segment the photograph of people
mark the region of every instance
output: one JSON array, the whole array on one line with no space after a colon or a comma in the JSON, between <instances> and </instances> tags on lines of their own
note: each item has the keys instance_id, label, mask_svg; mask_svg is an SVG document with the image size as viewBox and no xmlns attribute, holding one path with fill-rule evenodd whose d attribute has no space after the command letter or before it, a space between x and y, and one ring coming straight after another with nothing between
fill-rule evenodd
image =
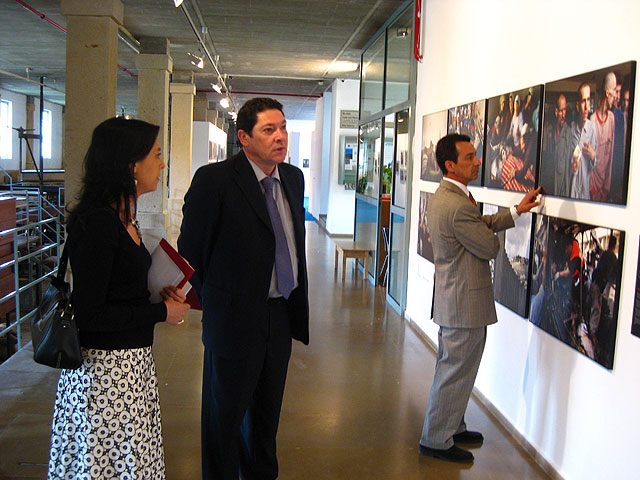
<instances>
[{"instance_id":1,"label":"photograph of people","mask_svg":"<svg viewBox=\"0 0 640 480\"><path fill-rule=\"evenodd\" d=\"M532 293L529 321L609 369L613 368L613 363L617 325L618 299L621 271L624 232L541 215L537 217L534 247Z\"/></svg>"},{"instance_id":2,"label":"photograph of people","mask_svg":"<svg viewBox=\"0 0 640 480\"><path fill-rule=\"evenodd\" d=\"M446 134L448 117L448 113L445 109L444 111L434 113L423 116L422 142L421 155L421 180L430 181L440 181L442 177L442 173L437 163L435 153L435 146L438 140Z\"/></svg>"},{"instance_id":3,"label":"photograph of people","mask_svg":"<svg viewBox=\"0 0 640 480\"><path fill-rule=\"evenodd\" d=\"M431 242L427 221L427 208L429 199L434 194L422 191L420 193L419 217L418 236L418 244L417 251L419 255L433 263L433 248Z\"/></svg>"},{"instance_id":4,"label":"photograph of people","mask_svg":"<svg viewBox=\"0 0 640 480\"><path fill-rule=\"evenodd\" d=\"M496 234L500 242L500 249L496 258L490 261L495 300L524 318L528 315L528 288L530 269L531 241L533 214L527 212L522 214L514 220L515 227ZM484 215L495 215L506 208L484 203L482 211Z\"/></svg>"},{"instance_id":5,"label":"photograph of people","mask_svg":"<svg viewBox=\"0 0 640 480\"><path fill-rule=\"evenodd\" d=\"M509 190L526 192L534 188L536 182L542 89L541 85L494 97L488 100L487 105L489 130L487 134L486 165L484 171L484 185L491 187Z\"/></svg>"},{"instance_id":6,"label":"photograph of people","mask_svg":"<svg viewBox=\"0 0 640 480\"><path fill-rule=\"evenodd\" d=\"M448 124L447 134L455 133L469 136L472 144L475 149L478 159L483 163L484 151L485 125L485 114L486 102L484 99L474 102L449 109ZM482 173L477 178L470 181L470 185L480 185L482 180Z\"/></svg>"},{"instance_id":7,"label":"photograph of people","mask_svg":"<svg viewBox=\"0 0 640 480\"><path fill-rule=\"evenodd\" d=\"M633 87L635 83L635 61L621 64L545 84L545 112L542 131L542 149L539 184L551 195L605 203L626 204L630 148L629 114L633 107Z\"/></svg>"}]
</instances>

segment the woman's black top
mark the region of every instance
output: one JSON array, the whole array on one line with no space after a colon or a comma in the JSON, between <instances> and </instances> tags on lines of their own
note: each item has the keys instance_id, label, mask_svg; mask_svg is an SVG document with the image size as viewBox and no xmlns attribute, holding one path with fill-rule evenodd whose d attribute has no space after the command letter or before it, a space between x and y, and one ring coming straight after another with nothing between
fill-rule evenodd
<instances>
[{"instance_id":1,"label":"woman's black top","mask_svg":"<svg viewBox=\"0 0 640 480\"><path fill-rule=\"evenodd\" d=\"M76 320L80 336L80 343L82 347L110 350L152 346L155 323L165 321L167 312L164 302L150 304L147 278L152 258L143 243L137 246L114 210L108 207L89 209L78 215L68 230L69 259L73 275L73 289L72 298Z\"/></svg>"}]
</instances>

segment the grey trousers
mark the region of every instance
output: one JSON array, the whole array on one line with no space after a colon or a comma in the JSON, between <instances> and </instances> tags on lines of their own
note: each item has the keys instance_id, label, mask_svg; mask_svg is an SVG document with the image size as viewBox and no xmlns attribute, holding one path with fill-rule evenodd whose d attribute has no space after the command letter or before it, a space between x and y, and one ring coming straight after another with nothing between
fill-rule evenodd
<instances>
[{"instance_id":1,"label":"grey trousers","mask_svg":"<svg viewBox=\"0 0 640 480\"><path fill-rule=\"evenodd\" d=\"M449 449L453 444L453 435L465 431L464 415L474 385L486 340L486 327L474 328L454 328L440 327L439 334L439 345L434 380L431 388L428 407L423 428L420 444L429 448L442 449Z\"/></svg>"}]
</instances>

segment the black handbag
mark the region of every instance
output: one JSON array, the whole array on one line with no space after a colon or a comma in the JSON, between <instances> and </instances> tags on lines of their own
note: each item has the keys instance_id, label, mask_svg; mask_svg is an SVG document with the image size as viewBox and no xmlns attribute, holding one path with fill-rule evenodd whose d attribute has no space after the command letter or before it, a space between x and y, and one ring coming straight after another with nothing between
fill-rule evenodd
<instances>
[{"instance_id":1,"label":"black handbag","mask_svg":"<svg viewBox=\"0 0 640 480\"><path fill-rule=\"evenodd\" d=\"M56 368L75 369L81 366L83 362L80 346L78 333L71 301L70 285L64 279L67 269L68 255L65 245L59 262L57 276L53 278L42 299L36 313L32 318L30 324L35 362Z\"/></svg>"}]
</instances>

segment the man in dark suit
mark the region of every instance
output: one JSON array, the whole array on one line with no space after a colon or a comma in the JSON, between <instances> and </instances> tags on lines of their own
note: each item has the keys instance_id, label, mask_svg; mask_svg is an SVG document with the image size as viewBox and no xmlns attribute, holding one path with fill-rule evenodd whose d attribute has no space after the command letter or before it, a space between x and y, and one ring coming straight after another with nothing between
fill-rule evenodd
<instances>
[{"instance_id":1,"label":"man in dark suit","mask_svg":"<svg viewBox=\"0 0 640 480\"><path fill-rule=\"evenodd\" d=\"M419 449L420 454L454 462L467 463L474 461L471 452L458 447L457 444L479 444L484 440L481 432L467 431L464 416L481 360L486 338L486 326L497 322L489 261L499 253L499 241L495 233L513 227L514 218L540 204L536 200L540 187L527 193L519 204L493 215L481 216L474 199L467 188L468 183L477 179L481 163L468 135L449 134L438 141L435 155L444 177L428 205L427 224L431 233L435 268L434 322L440 326L438 357Z\"/></svg>"},{"instance_id":2,"label":"man in dark suit","mask_svg":"<svg viewBox=\"0 0 640 480\"><path fill-rule=\"evenodd\" d=\"M287 153L288 135L281 103L269 98L255 98L245 103L238 113L237 122L238 137L244 150L225 161L204 166L197 171L186 195L183 210L184 217L178 242L179 251L196 270L191 282L203 307L203 342L205 347L202 404L202 479L237 480L239 472L244 480L268 480L277 478L276 437L291 347L292 337L308 345L309 326L303 197L304 182L301 170L284 162Z\"/></svg>"}]
</instances>

